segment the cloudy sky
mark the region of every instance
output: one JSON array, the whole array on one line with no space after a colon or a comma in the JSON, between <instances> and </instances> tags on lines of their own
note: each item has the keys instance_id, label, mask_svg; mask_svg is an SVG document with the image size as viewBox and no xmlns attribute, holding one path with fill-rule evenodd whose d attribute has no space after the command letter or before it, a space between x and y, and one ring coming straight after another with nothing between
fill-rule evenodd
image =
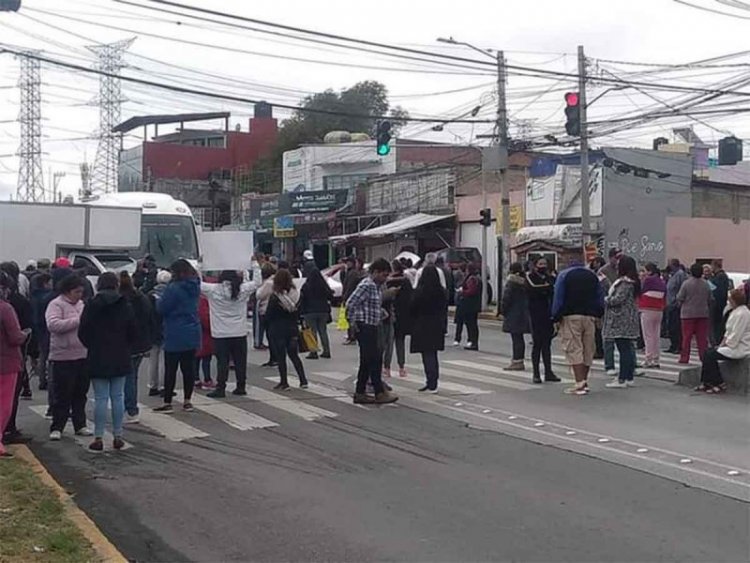
<instances>
[{"instance_id":1,"label":"cloudy sky","mask_svg":"<svg viewBox=\"0 0 750 563\"><path fill-rule=\"evenodd\" d=\"M435 42L438 37L451 37L484 49L504 49L509 65L560 72L576 72L576 45L585 45L590 76L652 84L727 90L750 78L750 52L743 54L750 25L750 10L738 9L736 0L686 0L693 5L736 15L732 18L669 0L468 0L459 4L442 0L381 0L377 2L280 0L276 2L175 0L182 3L320 31L481 60L483 55L465 47ZM35 49L50 58L91 68L96 60L87 45L136 38L125 57L124 75L211 92L294 105L307 93L350 86L360 80L375 79L387 84L393 103L406 107L413 116L450 120L478 108L477 120L493 120L496 101L493 68L479 65L430 63L306 42L294 37L261 33L259 24L233 22L253 29L239 29L135 6L140 5L174 11L185 11L146 0L24 0L20 14L0 13L0 45ZM75 194L80 186L79 163L95 159L96 148L98 76L45 64L42 68L44 179L51 172L65 172L60 189ZM562 137L564 91L576 89L575 83L564 76L529 77L516 68L507 79L511 136L541 140L546 133ZM673 126L692 126L705 142L714 143L727 134L750 138L750 118L741 113L733 116L700 114L645 121L625 127L604 123L595 127L595 145L648 146L654 136L670 136ZM123 119L144 114L228 110L244 131L252 109L250 105L164 91L153 87L124 83ZM0 55L0 199L15 192L18 164L18 61L8 53ZM589 120L599 122L671 107L698 94L689 92L653 90L642 86L606 92L592 107ZM431 132L431 124L416 124L404 128L403 137L465 143L482 143L476 136L491 132L491 124L447 124L441 133ZM749 107L747 98L725 95L692 109L697 113L721 102L731 109ZM613 85L592 81L589 100L610 89ZM698 61L702 63L676 68L666 66ZM283 119L289 112L278 110L276 116ZM140 141L129 136L126 147Z\"/></svg>"}]
</instances>

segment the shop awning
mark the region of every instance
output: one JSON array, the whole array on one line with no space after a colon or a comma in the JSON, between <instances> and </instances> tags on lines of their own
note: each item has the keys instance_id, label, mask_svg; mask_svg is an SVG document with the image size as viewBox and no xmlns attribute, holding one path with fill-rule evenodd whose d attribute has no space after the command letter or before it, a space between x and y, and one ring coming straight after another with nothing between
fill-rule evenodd
<instances>
[{"instance_id":1,"label":"shop awning","mask_svg":"<svg viewBox=\"0 0 750 563\"><path fill-rule=\"evenodd\" d=\"M350 240L365 238L380 238L395 235L416 229L430 224L439 222L454 217L454 215L431 215L422 213L419 213L394 221L390 223L347 235L341 235L330 237L330 242L342 242Z\"/></svg>"},{"instance_id":2,"label":"shop awning","mask_svg":"<svg viewBox=\"0 0 750 563\"><path fill-rule=\"evenodd\" d=\"M518 230L515 236L515 246L519 246L533 242L539 241L550 242L556 242L564 246L580 246L582 243L582 228L580 224L565 224L561 225L553 225L525 227Z\"/></svg>"}]
</instances>

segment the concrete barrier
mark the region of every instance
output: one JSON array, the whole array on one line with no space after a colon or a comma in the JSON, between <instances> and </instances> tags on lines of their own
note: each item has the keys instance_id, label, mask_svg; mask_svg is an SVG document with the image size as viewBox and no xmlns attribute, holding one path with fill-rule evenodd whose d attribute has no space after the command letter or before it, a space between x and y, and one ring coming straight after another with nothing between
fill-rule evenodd
<instances>
[{"instance_id":1,"label":"concrete barrier","mask_svg":"<svg viewBox=\"0 0 750 563\"><path fill-rule=\"evenodd\" d=\"M727 385L729 393L747 395L750 384L750 358L746 358L738 361L719 362L721 374ZM694 387L700 384L701 374L701 367L690 368L685 369L680 372L678 384L691 387Z\"/></svg>"}]
</instances>

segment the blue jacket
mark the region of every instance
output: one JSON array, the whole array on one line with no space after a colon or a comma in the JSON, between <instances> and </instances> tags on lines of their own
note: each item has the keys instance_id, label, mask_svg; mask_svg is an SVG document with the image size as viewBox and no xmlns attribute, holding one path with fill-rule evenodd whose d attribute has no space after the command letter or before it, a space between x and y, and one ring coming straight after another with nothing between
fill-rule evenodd
<instances>
[{"instance_id":1,"label":"blue jacket","mask_svg":"<svg viewBox=\"0 0 750 563\"><path fill-rule=\"evenodd\" d=\"M163 333L163 347L166 352L177 352L200 349L201 340L201 327L198 315L198 306L200 291L200 281L198 277L171 282L156 303L157 310L162 319Z\"/></svg>"}]
</instances>

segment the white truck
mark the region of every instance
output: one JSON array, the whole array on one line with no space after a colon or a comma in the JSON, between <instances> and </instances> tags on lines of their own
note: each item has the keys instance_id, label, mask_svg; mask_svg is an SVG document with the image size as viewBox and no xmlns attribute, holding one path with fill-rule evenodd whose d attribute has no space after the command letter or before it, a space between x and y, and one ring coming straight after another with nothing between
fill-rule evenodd
<instances>
[{"instance_id":1,"label":"white truck","mask_svg":"<svg viewBox=\"0 0 750 563\"><path fill-rule=\"evenodd\" d=\"M152 254L160 267L167 267L178 258L186 258L197 263L200 257L198 234L192 214L187 206L168 195L155 193L133 192L109 194L70 204L49 204L0 202L0 261L14 260L23 268L30 259L69 257L77 267L86 268L92 276L105 271L135 270L135 260Z\"/></svg>"}]
</instances>

